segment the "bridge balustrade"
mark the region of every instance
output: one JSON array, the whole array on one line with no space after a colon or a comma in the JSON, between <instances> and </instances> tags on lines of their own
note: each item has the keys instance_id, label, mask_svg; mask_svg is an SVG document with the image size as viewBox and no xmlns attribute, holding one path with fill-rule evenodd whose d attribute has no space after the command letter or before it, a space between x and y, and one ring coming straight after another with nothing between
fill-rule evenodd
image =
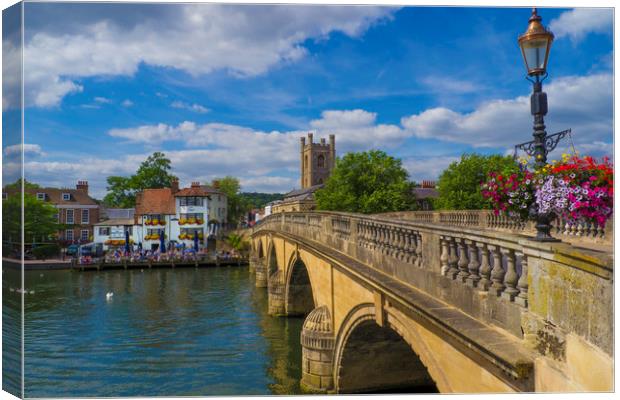
<instances>
[{"instance_id":1,"label":"bridge balustrade","mask_svg":"<svg viewBox=\"0 0 620 400\"><path fill-rule=\"evenodd\" d=\"M377 214L383 218L423 223L431 223L459 227L467 227L483 229L491 229L510 233L532 235L536 232L534 222L521 221L503 214L497 215L489 210L456 210L454 211L423 211L397 212ZM613 244L613 219L609 219L604 228L589 222L572 222L562 218L557 218L553 223L553 229L552 233L564 241L572 243L592 243L608 245Z\"/></svg>"}]
</instances>

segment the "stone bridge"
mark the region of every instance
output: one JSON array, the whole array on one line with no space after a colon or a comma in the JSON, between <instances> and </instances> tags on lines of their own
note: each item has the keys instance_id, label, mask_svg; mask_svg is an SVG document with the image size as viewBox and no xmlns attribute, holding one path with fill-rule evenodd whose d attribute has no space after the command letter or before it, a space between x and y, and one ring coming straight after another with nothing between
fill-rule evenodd
<instances>
[{"instance_id":1,"label":"stone bridge","mask_svg":"<svg viewBox=\"0 0 620 400\"><path fill-rule=\"evenodd\" d=\"M613 391L613 255L611 247L601 241L604 232L594 230L590 238L571 238L571 244L531 242L522 232L496 229L490 224L480 227L470 212L450 218L428 217L407 218L402 215L367 215L327 212L298 212L270 215L252 230L251 270L255 272L256 286L267 288L269 313L276 316L306 316L301 336L302 356L302 387L308 391L346 393L367 393L382 390L432 391L466 393L492 392Z\"/></svg>"}]
</instances>

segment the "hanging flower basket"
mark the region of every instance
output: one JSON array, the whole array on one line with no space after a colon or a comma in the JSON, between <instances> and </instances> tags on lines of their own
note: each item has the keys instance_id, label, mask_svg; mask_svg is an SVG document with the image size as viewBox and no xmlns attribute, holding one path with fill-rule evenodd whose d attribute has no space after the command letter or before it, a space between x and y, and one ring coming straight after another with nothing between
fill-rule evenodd
<instances>
[{"instance_id":1,"label":"hanging flower basket","mask_svg":"<svg viewBox=\"0 0 620 400\"><path fill-rule=\"evenodd\" d=\"M532 217L534 208L538 214L553 215L575 223L590 223L603 227L613 213L613 166L605 156L600 163L591 157L583 157L563 155L562 161L555 161L536 171L532 172L526 170L507 176L496 173L491 173L481 189L483 196L488 199L491 206L496 214L504 214L524 220Z\"/></svg>"}]
</instances>

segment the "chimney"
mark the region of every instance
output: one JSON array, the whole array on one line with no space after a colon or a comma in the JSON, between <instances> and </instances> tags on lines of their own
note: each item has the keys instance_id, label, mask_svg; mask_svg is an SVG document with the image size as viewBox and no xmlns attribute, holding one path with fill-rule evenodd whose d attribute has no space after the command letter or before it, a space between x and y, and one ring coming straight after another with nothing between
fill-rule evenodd
<instances>
[{"instance_id":1,"label":"chimney","mask_svg":"<svg viewBox=\"0 0 620 400\"><path fill-rule=\"evenodd\" d=\"M200 187L200 182L192 182L191 185L192 188Z\"/></svg>"},{"instance_id":2,"label":"chimney","mask_svg":"<svg viewBox=\"0 0 620 400\"><path fill-rule=\"evenodd\" d=\"M88 194L88 181L78 181L76 187L76 189L85 193Z\"/></svg>"},{"instance_id":3,"label":"chimney","mask_svg":"<svg viewBox=\"0 0 620 400\"><path fill-rule=\"evenodd\" d=\"M179 191L179 182L177 178L174 178L171 182L171 189L172 193L175 193Z\"/></svg>"},{"instance_id":4,"label":"chimney","mask_svg":"<svg viewBox=\"0 0 620 400\"><path fill-rule=\"evenodd\" d=\"M308 136L309 145L310 144L314 143L313 142L313 133L308 133L307 137Z\"/></svg>"}]
</instances>

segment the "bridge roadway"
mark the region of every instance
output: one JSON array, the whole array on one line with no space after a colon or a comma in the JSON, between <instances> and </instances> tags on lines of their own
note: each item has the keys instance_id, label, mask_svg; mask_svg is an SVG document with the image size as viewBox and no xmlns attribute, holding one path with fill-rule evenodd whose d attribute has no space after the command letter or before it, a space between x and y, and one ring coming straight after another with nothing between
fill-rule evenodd
<instances>
[{"instance_id":1,"label":"bridge roadway","mask_svg":"<svg viewBox=\"0 0 620 400\"><path fill-rule=\"evenodd\" d=\"M252 230L250 267L255 273L257 286L267 288L269 313L280 316L306 315L301 337L302 355L302 387L309 391L347 393L387 390L435 390L446 393L574 391L608 391L613 389L613 307L613 261L610 252L588 250L563 243L553 244L532 242L522 235L487 228L454 226L432 222L416 222L397 220L390 216L369 216L341 213L301 212L276 214L268 217Z\"/></svg>"}]
</instances>

